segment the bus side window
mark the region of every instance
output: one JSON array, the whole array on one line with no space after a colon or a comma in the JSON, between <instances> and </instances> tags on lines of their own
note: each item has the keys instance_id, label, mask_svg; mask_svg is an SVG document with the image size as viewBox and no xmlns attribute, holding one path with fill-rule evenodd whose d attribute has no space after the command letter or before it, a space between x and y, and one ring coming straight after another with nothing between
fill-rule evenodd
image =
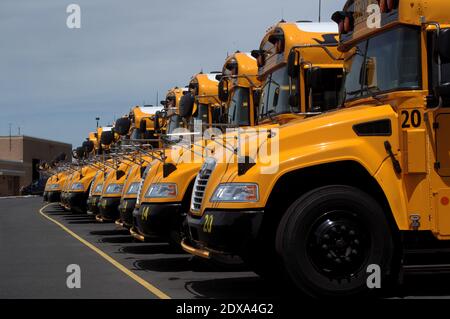
<instances>
[{"instance_id":1,"label":"bus side window","mask_svg":"<svg viewBox=\"0 0 450 319\"><path fill-rule=\"evenodd\" d=\"M427 36L428 48L428 59L429 71L428 78L430 95L434 97L433 101L430 103L428 103L428 107L436 107L439 103L435 92L435 88L439 85L438 74L439 70L438 63L438 59L436 45L436 31L430 31ZM450 61L441 60L442 70L442 83L450 82ZM450 107L450 99L446 98L448 99L444 99L442 107Z\"/></svg>"}]
</instances>

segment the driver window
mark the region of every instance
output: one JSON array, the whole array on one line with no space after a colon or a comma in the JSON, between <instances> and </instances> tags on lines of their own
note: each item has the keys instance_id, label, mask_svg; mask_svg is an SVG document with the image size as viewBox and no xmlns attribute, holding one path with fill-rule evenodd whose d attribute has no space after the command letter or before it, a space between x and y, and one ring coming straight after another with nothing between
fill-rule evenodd
<instances>
[{"instance_id":1,"label":"driver window","mask_svg":"<svg viewBox=\"0 0 450 319\"><path fill-rule=\"evenodd\" d=\"M310 99L306 97L306 107L308 112L315 112L319 111L322 112L334 109L338 106L340 90L342 85L343 75L343 68L325 68L320 71L321 79L321 87L310 90L310 85L308 82L308 73L305 79L305 91L308 97L311 92L312 94L312 105L310 105ZM310 72L309 68L306 72Z\"/></svg>"}]
</instances>

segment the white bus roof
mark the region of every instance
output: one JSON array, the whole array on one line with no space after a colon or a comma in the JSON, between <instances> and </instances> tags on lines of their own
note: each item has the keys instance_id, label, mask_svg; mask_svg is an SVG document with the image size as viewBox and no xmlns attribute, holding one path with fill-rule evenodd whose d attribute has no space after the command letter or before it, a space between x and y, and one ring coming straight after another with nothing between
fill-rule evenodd
<instances>
[{"instance_id":1,"label":"white bus roof","mask_svg":"<svg viewBox=\"0 0 450 319\"><path fill-rule=\"evenodd\" d=\"M314 23L304 22L300 22L295 25L301 30L307 32L328 33L338 33L338 27L336 23L332 22Z\"/></svg>"}]
</instances>

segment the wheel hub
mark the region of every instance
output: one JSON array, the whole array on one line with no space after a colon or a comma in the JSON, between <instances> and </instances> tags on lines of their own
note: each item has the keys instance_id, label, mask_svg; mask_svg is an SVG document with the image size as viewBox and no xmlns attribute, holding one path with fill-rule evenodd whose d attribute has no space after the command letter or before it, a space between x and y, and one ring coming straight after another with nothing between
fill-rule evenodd
<instances>
[{"instance_id":1,"label":"wheel hub","mask_svg":"<svg viewBox=\"0 0 450 319\"><path fill-rule=\"evenodd\" d=\"M367 249L364 227L355 215L348 212L338 211L325 214L318 218L314 224L311 234L308 239L307 245L310 259L319 271L329 276L336 277L345 277L352 276L356 271L360 269L366 257Z\"/></svg>"}]
</instances>

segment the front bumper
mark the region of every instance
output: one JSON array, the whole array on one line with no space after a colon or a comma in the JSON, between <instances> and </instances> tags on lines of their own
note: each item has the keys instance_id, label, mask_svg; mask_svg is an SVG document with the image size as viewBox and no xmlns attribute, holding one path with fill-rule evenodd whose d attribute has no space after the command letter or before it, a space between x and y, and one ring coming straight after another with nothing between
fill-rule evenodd
<instances>
[{"instance_id":1,"label":"front bumper","mask_svg":"<svg viewBox=\"0 0 450 319\"><path fill-rule=\"evenodd\" d=\"M84 192L70 192L72 193L68 193L67 200L68 204L72 210L79 212L84 213L87 211L87 207L86 200L87 202L88 193Z\"/></svg>"},{"instance_id":2,"label":"front bumper","mask_svg":"<svg viewBox=\"0 0 450 319\"><path fill-rule=\"evenodd\" d=\"M114 221L119 218L119 212L118 208L120 203L120 197L101 197L98 204L99 212L100 216L103 221Z\"/></svg>"},{"instance_id":3,"label":"front bumper","mask_svg":"<svg viewBox=\"0 0 450 319\"><path fill-rule=\"evenodd\" d=\"M48 191L47 194L46 201L51 202L49 203L60 202L61 198L61 192L59 191Z\"/></svg>"},{"instance_id":4,"label":"front bumper","mask_svg":"<svg viewBox=\"0 0 450 319\"><path fill-rule=\"evenodd\" d=\"M142 203L138 211L136 208L133 212L133 225L134 231L136 231L145 237L153 238L156 237L167 237L170 231L176 227L181 223L183 218L182 214L181 203L168 203L156 204Z\"/></svg>"},{"instance_id":5,"label":"front bumper","mask_svg":"<svg viewBox=\"0 0 450 319\"><path fill-rule=\"evenodd\" d=\"M204 214L200 217L188 215L187 219L190 237L184 241L182 246L184 250L192 254L207 258L211 254L234 255L242 256L247 254L252 248L258 237L259 232L262 223L264 211L262 210L241 211L223 210L206 210Z\"/></svg>"},{"instance_id":6,"label":"front bumper","mask_svg":"<svg viewBox=\"0 0 450 319\"><path fill-rule=\"evenodd\" d=\"M120 203L118 208L119 210L120 215L120 219L119 224L124 227L128 228L128 229L132 227L133 221L133 213L136 203L136 199L128 198L130 199L123 199Z\"/></svg>"},{"instance_id":7,"label":"front bumper","mask_svg":"<svg viewBox=\"0 0 450 319\"><path fill-rule=\"evenodd\" d=\"M88 214L95 215L99 213L99 211L98 204L100 199L100 195L96 195L92 196L89 196L87 200Z\"/></svg>"}]
</instances>

